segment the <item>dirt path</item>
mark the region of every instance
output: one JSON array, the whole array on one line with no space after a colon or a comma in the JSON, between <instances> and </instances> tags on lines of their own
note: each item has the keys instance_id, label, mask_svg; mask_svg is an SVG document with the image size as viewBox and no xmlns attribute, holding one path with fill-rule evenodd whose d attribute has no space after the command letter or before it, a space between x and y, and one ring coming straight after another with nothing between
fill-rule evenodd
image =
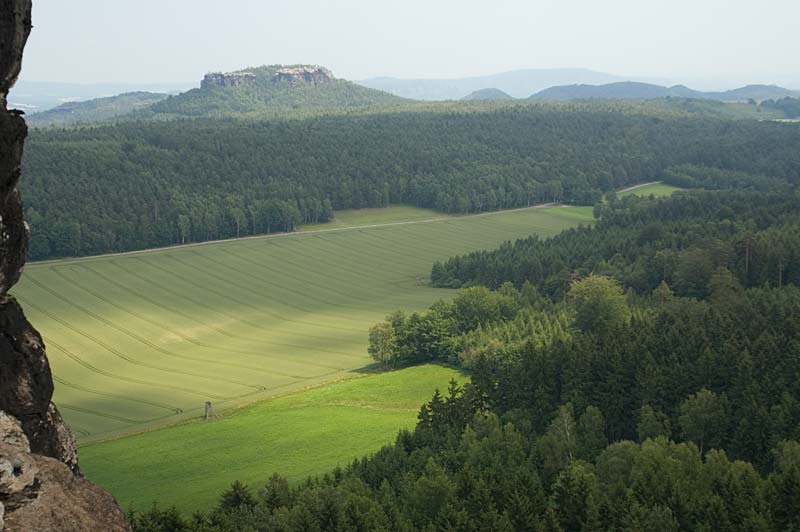
<instances>
[{"instance_id":1,"label":"dirt path","mask_svg":"<svg viewBox=\"0 0 800 532\"><path fill-rule=\"evenodd\" d=\"M418 220L392 222L336 228L311 230L248 236L243 237L213 240L202 242L192 243L130 251L89 256L38 261L28 263L30 267L56 262L60 263L77 260L84 261L88 260L139 254L162 250L174 250L216 244L214 243L259 239L278 238L297 235L304 235L382 227L417 224L438 222L462 218L494 216L512 212L531 210L560 206L560 204L551 202L532 206L457 216L442 217ZM615 191L621 193L659 183L661 181L655 181L635 185Z\"/></svg>"},{"instance_id":2,"label":"dirt path","mask_svg":"<svg viewBox=\"0 0 800 532\"><path fill-rule=\"evenodd\" d=\"M240 237L236 238L221 239L192 243L130 251L78 257L29 262L29 266L43 265L56 262L61 263L71 261L81 261L146 253L157 251L181 249L215 244L216 243L274 238L344 231L359 230L366 228L373 228L416 224L431 223L466 218L474 218L492 216L521 211L534 210L559 206L559 203L545 203L532 206L456 216L442 217L418 220L392 222L325 229L307 230Z\"/></svg>"},{"instance_id":3,"label":"dirt path","mask_svg":"<svg viewBox=\"0 0 800 532\"><path fill-rule=\"evenodd\" d=\"M652 185L659 184L662 182L658 181L652 181L654 182L643 183L635 185L622 189L616 191L617 194L622 193L623 193L641 188Z\"/></svg>"}]
</instances>

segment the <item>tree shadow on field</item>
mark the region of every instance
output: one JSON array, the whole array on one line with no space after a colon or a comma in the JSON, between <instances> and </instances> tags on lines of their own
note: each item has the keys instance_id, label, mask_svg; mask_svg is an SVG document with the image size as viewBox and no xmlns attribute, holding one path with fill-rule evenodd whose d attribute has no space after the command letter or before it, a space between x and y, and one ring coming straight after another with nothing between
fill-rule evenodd
<instances>
[{"instance_id":1,"label":"tree shadow on field","mask_svg":"<svg viewBox=\"0 0 800 532\"><path fill-rule=\"evenodd\" d=\"M457 370L462 373L465 373L465 368L439 361L427 361L415 364L395 366L385 365L378 362L374 362L366 366L351 370L352 373L364 375L374 375L393 372L420 366L434 365Z\"/></svg>"},{"instance_id":2,"label":"tree shadow on field","mask_svg":"<svg viewBox=\"0 0 800 532\"><path fill-rule=\"evenodd\" d=\"M389 366L382 364L378 362L374 362L366 366L352 370L350 371L353 373L365 375L373 375L391 372L399 369L403 369L403 367L397 367Z\"/></svg>"}]
</instances>

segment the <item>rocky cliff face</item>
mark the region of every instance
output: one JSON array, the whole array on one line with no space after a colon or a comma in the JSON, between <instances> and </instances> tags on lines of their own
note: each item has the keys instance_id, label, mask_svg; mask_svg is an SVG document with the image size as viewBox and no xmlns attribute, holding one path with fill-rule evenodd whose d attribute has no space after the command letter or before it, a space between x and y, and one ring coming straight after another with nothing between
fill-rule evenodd
<instances>
[{"instance_id":1,"label":"rocky cliff face","mask_svg":"<svg viewBox=\"0 0 800 532\"><path fill-rule=\"evenodd\" d=\"M24 120L18 112L8 111L6 96L20 72L23 49L31 28L31 0L0 0L0 531L129 531L126 518L111 495L82 478L79 471L74 440L52 401L53 383L43 341L39 334L27 320L21 308L8 291L19 279L25 262L28 235L17 185L20 175L20 163L27 130Z\"/></svg>"},{"instance_id":2,"label":"rocky cliff face","mask_svg":"<svg viewBox=\"0 0 800 532\"><path fill-rule=\"evenodd\" d=\"M294 83L311 83L315 84L327 82L334 79L331 71L323 67L315 66L301 66L299 67L287 67L279 69L274 75L274 79L278 81L286 81Z\"/></svg>"},{"instance_id":3,"label":"rocky cliff face","mask_svg":"<svg viewBox=\"0 0 800 532\"><path fill-rule=\"evenodd\" d=\"M331 71L326 68L318 66L297 66L295 67L283 67L278 69L266 80L274 83L283 82L294 84L306 83L311 84L319 84L331 81L335 79ZM217 87L234 87L256 82L258 78L254 72L246 71L238 71L236 72L222 73L218 72L206 74L201 82L201 88L205 89Z\"/></svg>"},{"instance_id":4,"label":"rocky cliff face","mask_svg":"<svg viewBox=\"0 0 800 532\"><path fill-rule=\"evenodd\" d=\"M243 72L221 73L218 72L206 74L201 82L201 88L205 89L215 87L233 87L254 81L256 77L252 72Z\"/></svg>"}]
</instances>

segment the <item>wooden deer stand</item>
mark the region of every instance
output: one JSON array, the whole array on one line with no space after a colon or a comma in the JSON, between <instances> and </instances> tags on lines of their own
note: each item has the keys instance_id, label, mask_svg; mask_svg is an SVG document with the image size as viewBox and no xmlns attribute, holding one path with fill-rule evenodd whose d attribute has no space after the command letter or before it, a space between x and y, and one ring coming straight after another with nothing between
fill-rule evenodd
<instances>
[{"instance_id":1,"label":"wooden deer stand","mask_svg":"<svg viewBox=\"0 0 800 532\"><path fill-rule=\"evenodd\" d=\"M210 420L211 418L215 417L211 401L206 401L205 404L205 413L204 417L206 421Z\"/></svg>"}]
</instances>

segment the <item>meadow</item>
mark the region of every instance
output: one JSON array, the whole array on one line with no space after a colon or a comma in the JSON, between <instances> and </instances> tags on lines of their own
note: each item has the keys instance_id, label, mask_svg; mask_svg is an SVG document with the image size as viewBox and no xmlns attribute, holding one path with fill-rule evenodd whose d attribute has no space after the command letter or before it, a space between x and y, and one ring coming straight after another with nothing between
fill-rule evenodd
<instances>
[{"instance_id":1,"label":"meadow","mask_svg":"<svg viewBox=\"0 0 800 532\"><path fill-rule=\"evenodd\" d=\"M45 340L56 386L54 400L81 444L152 429L200 416L208 399L218 413L259 400L350 376L371 362L366 351L367 328L395 309L422 310L438 298L453 296L451 291L432 288L426 283L432 262L467 251L486 248L533 233L552 235L567 227L592 222L591 208L538 208L429 220L431 213L400 206L377 212L340 213L334 226L309 231L117 255L29 264L23 280L13 291Z\"/></svg>"},{"instance_id":2,"label":"meadow","mask_svg":"<svg viewBox=\"0 0 800 532\"><path fill-rule=\"evenodd\" d=\"M456 370L435 365L425 365L385 373L369 374L266 400L209 421L197 421L115 440L85 446L80 449L81 466L87 477L110 490L124 508L147 509L156 499L162 507L174 505L186 513L215 505L220 493L236 480L245 481L255 492L276 471L293 483L314 475L329 473L336 465L346 466L353 458L364 456L391 442L401 428L413 428L420 405L430 398L436 388L445 391L451 378L463 384L468 379Z\"/></svg>"}]
</instances>

